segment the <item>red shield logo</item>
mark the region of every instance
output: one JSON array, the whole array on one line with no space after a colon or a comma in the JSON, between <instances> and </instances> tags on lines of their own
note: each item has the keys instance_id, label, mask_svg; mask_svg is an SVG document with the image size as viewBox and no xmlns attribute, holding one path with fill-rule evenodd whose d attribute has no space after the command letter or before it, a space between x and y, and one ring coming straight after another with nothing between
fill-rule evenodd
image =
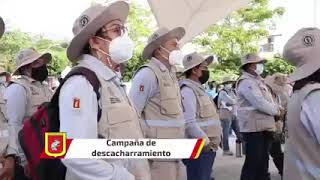
<instances>
[{"instance_id":1,"label":"red shield logo","mask_svg":"<svg viewBox=\"0 0 320 180\"><path fill-rule=\"evenodd\" d=\"M58 132L52 133L53 132L49 132L45 134L45 154L52 157L56 157L65 155L66 151L66 133L60 132L56 133Z\"/></svg>"}]
</instances>

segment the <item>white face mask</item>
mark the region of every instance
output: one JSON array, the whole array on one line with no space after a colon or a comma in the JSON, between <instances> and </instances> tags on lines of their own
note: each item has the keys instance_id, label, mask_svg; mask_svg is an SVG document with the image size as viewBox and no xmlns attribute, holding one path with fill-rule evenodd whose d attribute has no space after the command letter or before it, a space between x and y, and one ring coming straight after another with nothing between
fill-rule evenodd
<instances>
[{"instance_id":1,"label":"white face mask","mask_svg":"<svg viewBox=\"0 0 320 180\"><path fill-rule=\"evenodd\" d=\"M182 64L182 59L183 61L184 56L181 50L174 50L170 52L171 51L169 51L165 48L161 46L161 48L162 48L167 52L169 53L169 64L172 65L178 65Z\"/></svg>"},{"instance_id":2,"label":"white face mask","mask_svg":"<svg viewBox=\"0 0 320 180\"><path fill-rule=\"evenodd\" d=\"M111 41L98 37L99 39L110 42L109 49L109 54L101 50L98 50L101 52L109 56L113 62L117 63L118 64L125 62L131 59L133 55L134 45L133 41L131 39L126 32L125 34L116 38Z\"/></svg>"},{"instance_id":3,"label":"white face mask","mask_svg":"<svg viewBox=\"0 0 320 180\"><path fill-rule=\"evenodd\" d=\"M256 68L255 72L259 75L261 75L263 73L264 69L264 65L262 64L256 64Z\"/></svg>"}]
</instances>

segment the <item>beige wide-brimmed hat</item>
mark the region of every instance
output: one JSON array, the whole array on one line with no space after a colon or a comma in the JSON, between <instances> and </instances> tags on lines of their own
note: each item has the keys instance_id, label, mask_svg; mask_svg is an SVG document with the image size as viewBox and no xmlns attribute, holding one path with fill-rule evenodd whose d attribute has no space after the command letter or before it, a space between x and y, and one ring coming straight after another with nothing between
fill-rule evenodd
<instances>
[{"instance_id":1,"label":"beige wide-brimmed hat","mask_svg":"<svg viewBox=\"0 0 320 180\"><path fill-rule=\"evenodd\" d=\"M0 39L4 33L5 29L5 25L3 20L0 16Z\"/></svg>"},{"instance_id":2,"label":"beige wide-brimmed hat","mask_svg":"<svg viewBox=\"0 0 320 180\"><path fill-rule=\"evenodd\" d=\"M250 53L241 58L241 64L240 68L243 68L246 64L257 63L265 63L266 61L267 60L263 59L258 55L253 53Z\"/></svg>"},{"instance_id":3,"label":"beige wide-brimmed hat","mask_svg":"<svg viewBox=\"0 0 320 180\"><path fill-rule=\"evenodd\" d=\"M203 57L203 56L196 52L193 52L193 53L186 55L183 60L183 64L184 68L183 73L184 73L189 70L195 67L205 61L207 61L208 65L208 66L212 63L214 58L213 56L209 56L206 58Z\"/></svg>"},{"instance_id":4,"label":"beige wide-brimmed hat","mask_svg":"<svg viewBox=\"0 0 320 180\"><path fill-rule=\"evenodd\" d=\"M267 76L265 79L265 83L273 90L278 92L282 90L287 86L289 82L288 83L288 78L286 74L278 73L276 73L270 76Z\"/></svg>"},{"instance_id":5,"label":"beige wide-brimmed hat","mask_svg":"<svg viewBox=\"0 0 320 180\"><path fill-rule=\"evenodd\" d=\"M76 61L78 57L82 54L83 49L88 42L90 37L95 36L96 32L106 24L113 20L120 20L121 22L125 22L127 18L129 11L129 4L124 1L116 1L105 5L97 4L86 9L75 21L73 27L73 31L74 37L70 43L67 49L67 56L70 61Z\"/></svg>"},{"instance_id":6,"label":"beige wide-brimmed hat","mask_svg":"<svg viewBox=\"0 0 320 180\"><path fill-rule=\"evenodd\" d=\"M297 32L289 39L284 48L283 52L283 56L288 62L296 67L296 69L293 73L289 78L289 82L294 82L305 78L311 75L319 69L320 69L320 29L316 28L303 28Z\"/></svg>"},{"instance_id":7,"label":"beige wide-brimmed hat","mask_svg":"<svg viewBox=\"0 0 320 180\"><path fill-rule=\"evenodd\" d=\"M171 39L176 38L178 39L178 41L182 39L185 34L185 29L182 27L178 27L171 30L168 29L163 27L164 28L160 28L156 31L149 37L148 42L146 46L143 51L143 58L146 59L151 59L152 56L154 51L167 41Z\"/></svg>"},{"instance_id":8,"label":"beige wide-brimmed hat","mask_svg":"<svg viewBox=\"0 0 320 180\"><path fill-rule=\"evenodd\" d=\"M222 83L223 84L230 83L231 81L231 83L236 81L230 76L225 76L224 78L223 76Z\"/></svg>"},{"instance_id":9,"label":"beige wide-brimmed hat","mask_svg":"<svg viewBox=\"0 0 320 180\"><path fill-rule=\"evenodd\" d=\"M16 69L13 74L15 75L19 75L20 73L19 69L24 66L30 64L35 61L41 58L44 59L46 64L50 62L52 60L52 56L50 53L46 53L42 54L38 53L35 49L31 48L27 48L22 50L21 50L18 54L16 58Z\"/></svg>"}]
</instances>

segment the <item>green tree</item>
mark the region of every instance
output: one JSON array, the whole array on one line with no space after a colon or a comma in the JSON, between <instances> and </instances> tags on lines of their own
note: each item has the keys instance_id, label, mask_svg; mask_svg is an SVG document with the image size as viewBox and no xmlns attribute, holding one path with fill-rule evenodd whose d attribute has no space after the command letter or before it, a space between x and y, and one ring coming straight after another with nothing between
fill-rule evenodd
<instances>
[{"instance_id":1,"label":"green tree","mask_svg":"<svg viewBox=\"0 0 320 180\"><path fill-rule=\"evenodd\" d=\"M137 4L134 0L130 5L130 11L128 19L129 33L130 36L133 40L135 44L135 48L133 57L128 63L125 70L124 77L124 81L129 81L132 77L137 69L146 62L142 57L143 48L144 48L146 40L151 34L155 28L155 27L152 22L154 22L153 17L149 8L147 7L142 7L142 5Z\"/></svg>"},{"instance_id":2,"label":"green tree","mask_svg":"<svg viewBox=\"0 0 320 180\"><path fill-rule=\"evenodd\" d=\"M33 47L34 48L41 53L48 52L52 54L53 58L52 63L51 61L49 73L51 75L56 75L60 73L69 63L66 56L66 42L60 41L51 40L46 38L42 36L33 36L30 34L22 32L19 30L14 30L6 33L1 40L0 47L0 66L5 68L9 72L13 72L16 66L15 62L16 56L21 49Z\"/></svg>"},{"instance_id":3,"label":"green tree","mask_svg":"<svg viewBox=\"0 0 320 180\"><path fill-rule=\"evenodd\" d=\"M276 58L272 60L267 62L265 67L264 76L273 74L277 72L283 73L286 74L290 74L294 71L295 67L287 63L287 62L280 58Z\"/></svg>"},{"instance_id":4,"label":"green tree","mask_svg":"<svg viewBox=\"0 0 320 180\"><path fill-rule=\"evenodd\" d=\"M194 40L194 43L204 48L207 53L216 54L219 58L219 65L216 66L217 69L213 70L213 73L224 71L229 73L238 74L238 68L240 65L240 59L243 54L251 52L258 52L259 46L258 47L259 42L268 36L268 32L267 28L273 23L273 19L281 16L284 12L284 8L280 7L271 10L268 5L269 0L252 0L252 1L249 7L241 9L237 11L211 27L208 31Z\"/></svg>"}]
</instances>

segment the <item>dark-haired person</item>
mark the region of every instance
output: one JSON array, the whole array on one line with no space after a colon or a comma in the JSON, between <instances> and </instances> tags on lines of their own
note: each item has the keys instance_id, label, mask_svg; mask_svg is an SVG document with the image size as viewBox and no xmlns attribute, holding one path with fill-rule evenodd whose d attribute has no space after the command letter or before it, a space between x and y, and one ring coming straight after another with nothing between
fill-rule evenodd
<instances>
[{"instance_id":1,"label":"dark-haired person","mask_svg":"<svg viewBox=\"0 0 320 180\"><path fill-rule=\"evenodd\" d=\"M271 93L268 89L261 75L263 73L265 60L254 54L248 54L241 59L242 67L241 65L242 74L237 83L237 114L239 122L240 130L246 145L246 156L241 175L241 180L270 180L270 176L268 172L269 158L269 149L272 141L273 133L275 130L275 120L274 116L280 115L281 111L281 107L274 102Z\"/></svg>"},{"instance_id":2,"label":"dark-haired person","mask_svg":"<svg viewBox=\"0 0 320 180\"><path fill-rule=\"evenodd\" d=\"M221 130L221 126L216 106L213 101L213 100L206 92L203 86L209 79L210 73L207 67L213 62L213 55L206 58L195 52L185 56L183 62L184 68L185 68L184 72L186 79L180 81L181 93L184 110L184 116L186 127L186 134L187 138L206 138L206 143L204 149L200 156L197 160L183 160L187 168L187 174L188 180L209 180L212 170L212 168L218 147L220 143Z\"/></svg>"},{"instance_id":3,"label":"dark-haired person","mask_svg":"<svg viewBox=\"0 0 320 180\"><path fill-rule=\"evenodd\" d=\"M287 117L288 137L286 141L285 151L284 176L284 180L315 180L320 179L320 58L320 30L317 28L302 28L294 35L289 39L284 48L283 54L285 59L296 67L296 71L289 77L290 82L294 82L293 90L293 94L289 100L288 105Z\"/></svg>"},{"instance_id":4,"label":"dark-haired person","mask_svg":"<svg viewBox=\"0 0 320 180\"><path fill-rule=\"evenodd\" d=\"M48 76L47 64L53 59L50 53L39 54L34 48L26 48L19 52L16 58L16 69L14 73L15 77L11 81L5 91L4 100L5 98L6 116L8 121L9 137L9 144L6 153L6 157L4 163L4 167L5 171L1 172L0 179L5 178L11 179L13 174L20 174L20 165L26 167L27 161L18 141L18 134L23 124L24 119L31 116L37 109L39 105L50 100L52 92L48 85L44 82ZM15 165L19 164L19 166Z\"/></svg>"}]
</instances>

